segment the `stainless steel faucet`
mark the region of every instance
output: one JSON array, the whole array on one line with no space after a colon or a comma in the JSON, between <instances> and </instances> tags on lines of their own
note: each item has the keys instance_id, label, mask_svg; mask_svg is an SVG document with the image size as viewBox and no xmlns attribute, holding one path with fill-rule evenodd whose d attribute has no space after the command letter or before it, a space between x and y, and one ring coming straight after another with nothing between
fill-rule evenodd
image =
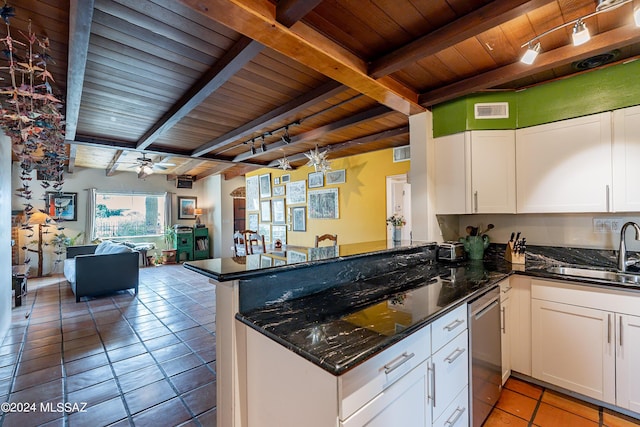
<instances>
[{"instance_id":1,"label":"stainless steel faucet","mask_svg":"<svg viewBox=\"0 0 640 427\"><path fill-rule=\"evenodd\" d=\"M640 240L640 226L634 222L627 222L621 227L619 248L618 257L618 271L625 272L627 268L626 240L625 236L627 227L632 225L635 229L636 234L635 237L636 240Z\"/></svg>"}]
</instances>

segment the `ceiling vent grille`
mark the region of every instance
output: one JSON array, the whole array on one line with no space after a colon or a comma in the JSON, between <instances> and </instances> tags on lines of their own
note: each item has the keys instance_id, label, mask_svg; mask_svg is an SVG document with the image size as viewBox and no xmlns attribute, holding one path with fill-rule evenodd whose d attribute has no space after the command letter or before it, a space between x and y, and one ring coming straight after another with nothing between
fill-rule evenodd
<instances>
[{"instance_id":1,"label":"ceiling vent grille","mask_svg":"<svg viewBox=\"0 0 640 427\"><path fill-rule=\"evenodd\" d=\"M395 147L393 153L393 162L397 162L406 161L410 160L410 147L408 144L407 146Z\"/></svg>"},{"instance_id":2,"label":"ceiling vent grille","mask_svg":"<svg viewBox=\"0 0 640 427\"><path fill-rule=\"evenodd\" d=\"M508 102L496 102L494 103L477 103L474 105L475 119L494 119L509 118L509 106Z\"/></svg>"}]
</instances>

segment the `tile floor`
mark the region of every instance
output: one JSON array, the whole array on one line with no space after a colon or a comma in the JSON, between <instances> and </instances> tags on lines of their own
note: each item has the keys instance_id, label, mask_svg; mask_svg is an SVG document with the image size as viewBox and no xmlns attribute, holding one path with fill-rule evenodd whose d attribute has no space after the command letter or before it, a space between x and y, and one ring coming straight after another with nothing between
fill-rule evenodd
<instances>
[{"instance_id":1,"label":"tile floor","mask_svg":"<svg viewBox=\"0 0 640 427\"><path fill-rule=\"evenodd\" d=\"M596 427L600 426L615 427L628 427L640 425L640 421L614 412L526 382L511 377L507 381L498 402L483 427L501 427L505 426L520 427L534 426L545 427Z\"/></svg>"},{"instance_id":2,"label":"tile floor","mask_svg":"<svg viewBox=\"0 0 640 427\"><path fill-rule=\"evenodd\" d=\"M1 426L156 426L216 426L215 327L215 294L212 285L202 276L177 265L144 268L140 270L140 291L137 299L128 293L95 299L77 304L68 284L60 277L29 279L29 293L23 306L12 310L12 327L0 346L0 402L35 404L35 412L7 413L0 418ZM627 427L640 425L639 421L510 377L505 386L501 398L485 423L485 427L512 426L566 427L579 426ZM71 405L69 412L58 412L57 403ZM72 411L80 408L85 403L84 412Z\"/></svg>"},{"instance_id":3,"label":"tile floor","mask_svg":"<svg viewBox=\"0 0 640 427\"><path fill-rule=\"evenodd\" d=\"M27 406L32 412L14 412L2 414L0 425L5 427L52 426L216 426L215 323L215 294L213 286L202 276L177 265L140 268L140 285L138 299L128 292L77 303L68 284L61 277L28 279L29 293L22 307L13 309L11 329L0 345L0 402L36 404ZM71 409L80 409L86 403L83 411L58 412L58 403L66 404Z\"/></svg>"}]
</instances>

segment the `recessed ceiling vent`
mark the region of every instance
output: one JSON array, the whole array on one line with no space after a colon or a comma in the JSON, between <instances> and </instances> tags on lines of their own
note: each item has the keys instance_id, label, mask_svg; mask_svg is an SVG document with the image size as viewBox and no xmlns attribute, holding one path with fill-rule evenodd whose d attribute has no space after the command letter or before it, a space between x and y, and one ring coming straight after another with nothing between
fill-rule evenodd
<instances>
[{"instance_id":1,"label":"recessed ceiling vent","mask_svg":"<svg viewBox=\"0 0 640 427\"><path fill-rule=\"evenodd\" d=\"M476 103L474 106L474 111L475 119L500 119L509 117L509 106L508 102L496 102L494 103Z\"/></svg>"},{"instance_id":2,"label":"recessed ceiling vent","mask_svg":"<svg viewBox=\"0 0 640 427\"><path fill-rule=\"evenodd\" d=\"M596 11L603 11L609 9L613 9L620 6L625 3L627 3L623 0L598 0L597 3Z\"/></svg>"},{"instance_id":3,"label":"recessed ceiling vent","mask_svg":"<svg viewBox=\"0 0 640 427\"><path fill-rule=\"evenodd\" d=\"M577 70L586 70L596 68L611 62L618 58L620 54L620 50L613 50L615 51L608 52L601 54L579 61L573 63L573 68Z\"/></svg>"}]
</instances>

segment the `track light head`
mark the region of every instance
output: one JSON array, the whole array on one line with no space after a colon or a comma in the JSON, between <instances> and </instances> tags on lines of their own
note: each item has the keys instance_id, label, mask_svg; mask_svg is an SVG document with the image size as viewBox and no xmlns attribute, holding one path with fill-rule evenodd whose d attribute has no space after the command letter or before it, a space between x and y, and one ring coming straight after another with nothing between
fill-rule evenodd
<instances>
[{"instance_id":1,"label":"track light head","mask_svg":"<svg viewBox=\"0 0 640 427\"><path fill-rule=\"evenodd\" d=\"M531 41L528 45L528 48L524 55L522 56L521 61L523 63L529 65L533 64L541 49L541 45L539 41L534 46Z\"/></svg>"},{"instance_id":2,"label":"track light head","mask_svg":"<svg viewBox=\"0 0 640 427\"><path fill-rule=\"evenodd\" d=\"M590 34L588 29L586 25L582 20L583 19L578 19L575 24L573 28L573 32L572 37L574 46L578 46L584 44L590 40Z\"/></svg>"}]
</instances>

